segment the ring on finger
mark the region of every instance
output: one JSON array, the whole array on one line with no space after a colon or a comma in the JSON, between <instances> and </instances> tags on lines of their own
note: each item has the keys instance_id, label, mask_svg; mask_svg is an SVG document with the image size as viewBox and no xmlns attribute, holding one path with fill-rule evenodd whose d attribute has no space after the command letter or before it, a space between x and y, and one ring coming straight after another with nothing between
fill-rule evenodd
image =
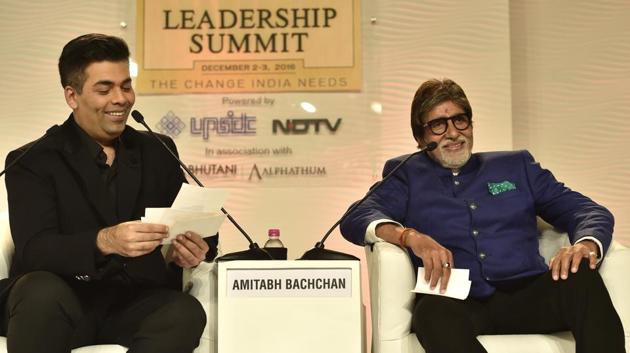
<instances>
[{"instance_id":1,"label":"ring on finger","mask_svg":"<svg viewBox=\"0 0 630 353\"><path fill-rule=\"evenodd\" d=\"M590 251L588 254L589 257L596 257L597 255L598 254L594 251Z\"/></svg>"},{"instance_id":2,"label":"ring on finger","mask_svg":"<svg viewBox=\"0 0 630 353\"><path fill-rule=\"evenodd\" d=\"M452 265L448 262L444 262L442 265L443 268L450 268L451 266Z\"/></svg>"}]
</instances>

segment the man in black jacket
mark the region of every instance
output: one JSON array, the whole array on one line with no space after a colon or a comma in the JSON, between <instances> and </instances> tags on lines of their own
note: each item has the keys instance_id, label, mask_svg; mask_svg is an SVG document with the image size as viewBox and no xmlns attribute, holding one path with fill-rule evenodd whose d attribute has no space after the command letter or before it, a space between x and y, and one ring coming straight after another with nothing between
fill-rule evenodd
<instances>
[{"instance_id":1,"label":"man in black jacket","mask_svg":"<svg viewBox=\"0 0 630 353\"><path fill-rule=\"evenodd\" d=\"M168 226L138 222L146 207L169 207L185 179L179 165L153 137L127 126L126 122L135 100L129 69L129 50L123 39L97 34L79 36L65 45L59 61L59 71L66 101L73 113L63 124L50 130L45 138L8 171L6 179L11 229L16 249L9 277L1 283L3 310L2 330L7 337L8 352L69 352L73 348L86 345L112 343L129 347L129 352L192 352L197 345L206 321L203 309L196 299L181 291L181 269L195 266L204 260L210 247L197 233L180 234L163 256L160 243L168 234ZM28 145L9 154L7 164L21 154ZM168 137L160 137L175 150L175 145Z\"/></svg>"}]
</instances>

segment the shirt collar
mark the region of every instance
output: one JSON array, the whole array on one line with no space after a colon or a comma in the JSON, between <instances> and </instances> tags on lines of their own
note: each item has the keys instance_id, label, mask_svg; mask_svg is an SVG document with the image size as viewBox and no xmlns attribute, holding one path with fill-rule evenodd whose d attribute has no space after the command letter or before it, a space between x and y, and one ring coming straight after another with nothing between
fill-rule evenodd
<instances>
[{"instance_id":1,"label":"shirt collar","mask_svg":"<svg viewBox=\"0 0 630 353\"><path fill-rule=\"evenodd\" d=\"M71 122L78 134L82 145L88 156L98 164L105 164L107 157L104 152L103 147L99 144L86 133L76 122L73 117ZM114 141L114 148L118 150L120 139L120 137Z\"/></svg>"}]
</instances>

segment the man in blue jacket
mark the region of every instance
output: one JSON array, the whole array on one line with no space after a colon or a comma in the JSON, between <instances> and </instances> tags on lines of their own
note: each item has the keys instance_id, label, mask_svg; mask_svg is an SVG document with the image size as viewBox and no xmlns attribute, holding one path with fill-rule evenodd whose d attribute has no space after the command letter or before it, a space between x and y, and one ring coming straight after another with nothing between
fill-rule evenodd
<instances>
[{"instance_id":1,"label":"man in blue jacket","mask_svg":"<svg viewBox=\"0 0 630 353\"><path fill-rule=\"evenodd\" d=\"M435 141L435 150L412 157L396 174L348 217L341 225L342 235L359 246L381 239L408 248L415 265L425 267L425 280L445 293L452 267L469 269L472 285L469 297L462 301L441 296L419 295L414 310L412 328L427 353L487 352L475 337L482 334L509 334L542 333L570 330L575 336L577 352L625 352L623 328L603 282L596 269L611 243L614 219L607 209L558 182L550 172L542 168L527 151L479 153L472 154L473 140L472 109L462 88L452 80L427 80L416 92L411 109L411 124L414 137L420 149ZM569 234L572 245L561 249L548 266L538 252L537 216ZM407 156L403 156L387 161L382 175L387 174Z\"/></svg>"}]
</instances>

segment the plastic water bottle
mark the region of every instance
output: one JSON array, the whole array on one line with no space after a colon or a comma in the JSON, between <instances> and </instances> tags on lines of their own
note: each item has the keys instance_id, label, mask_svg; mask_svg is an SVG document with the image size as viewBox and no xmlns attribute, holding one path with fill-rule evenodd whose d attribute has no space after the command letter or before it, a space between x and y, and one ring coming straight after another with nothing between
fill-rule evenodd
<instances>
[{"instance_id":1,"label":"plastic water bottle","mask_svg":"<svg viewBox=\"0 0 630 353\"><path fill-rule=\"evenodd\" d=\"M278 229L269 229L268 232L268 239L265 243L263 248L284 248L284 245L280 239L279 240L280 234L280 230Z\"/></svg>"},{"instance_id":2,"label":"plastic water bottle","mask_svg":"<svg viewBox=\"0 0 630 353\"><path fill-rule=\"evenodd\" d=\"M280 230L273 228L268 230L268 240L264 243L264 248L274 259L279 260L287 260L287 250L284 245L280 239Z\"/></svg>"}]
</instances>

